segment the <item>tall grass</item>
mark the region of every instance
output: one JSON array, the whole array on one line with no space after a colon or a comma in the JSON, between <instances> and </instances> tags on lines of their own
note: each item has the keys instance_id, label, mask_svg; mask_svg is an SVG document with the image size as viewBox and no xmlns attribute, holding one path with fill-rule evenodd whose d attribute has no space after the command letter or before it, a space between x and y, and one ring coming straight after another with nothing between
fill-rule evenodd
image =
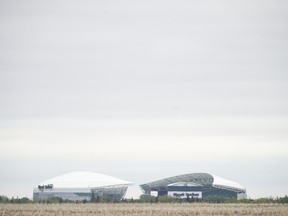
<instances>
[{"instance_id":1,"label":"tall grass","mask_svg":"<svg viewBox=\"0 0 288 216\"><path fill-rule=\"evenodd\" d=\"M129 204L122 203L120 204L0 204L0 216L49 216L53 215L66 216L93 216L97 215L106 216L160 216L209 216L224 215L228 216L241 215L284 216L288 216L288 205L270 204L261 204L257 205L245 204L188 204L189 203L177 204Z\"/></svg>"}]
</instances>

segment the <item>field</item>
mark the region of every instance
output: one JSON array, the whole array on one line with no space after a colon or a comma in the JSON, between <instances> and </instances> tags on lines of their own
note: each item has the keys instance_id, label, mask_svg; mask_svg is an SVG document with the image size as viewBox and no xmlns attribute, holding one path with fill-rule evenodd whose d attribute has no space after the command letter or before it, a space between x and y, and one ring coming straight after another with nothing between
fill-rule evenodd
<instances>
[{"instance_id":1,"label":"field","mask_svg":"<svg viewBox=\"0 0 288 216\"><path fill-rule=\"evenodd\" d=\"M288 205L264 204L258 205L252 204L0 204L0 216L49 216L53 215L66 216L101 216L153 216L185 216L199 216L234 215L241 216L239 215L276 216L288 216Z\"/></svg>"}]
</instances>

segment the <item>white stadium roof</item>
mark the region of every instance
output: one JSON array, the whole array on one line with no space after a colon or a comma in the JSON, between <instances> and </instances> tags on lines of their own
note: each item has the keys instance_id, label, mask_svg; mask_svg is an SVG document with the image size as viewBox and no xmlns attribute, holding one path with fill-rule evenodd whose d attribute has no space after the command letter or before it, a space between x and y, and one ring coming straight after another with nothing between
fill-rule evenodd
<instances>
[{"instance_id":1,"label":"white stadium roof","mask_svg":"<svg viewBox=\"0 0 288 216\"><path fill-rule=\"evenodd\" d=\"M238 188L240 189L244 189L245 191L245 188L238 183L233 181L228 180L214 175L212 175L214 179L213 185L223 186L227 186L229 187L238 189Z\"/></svg>"},{"instance_id":2,"label":"white stadium roof","mask_svg":"<svg viewBox=\"0 0 288 216\"><path fill-rule=\"evenodd\" d=\"M40 185L44 185L53 184L54 189L55 188L88 188L99 187L117 185L123 185L132 184L132 182L127 181L113 177L106 175L97 173L89 172L85 172L81 171L83 172L71 172L52 178L40 183Z\"/></svg>"}]
</instances>

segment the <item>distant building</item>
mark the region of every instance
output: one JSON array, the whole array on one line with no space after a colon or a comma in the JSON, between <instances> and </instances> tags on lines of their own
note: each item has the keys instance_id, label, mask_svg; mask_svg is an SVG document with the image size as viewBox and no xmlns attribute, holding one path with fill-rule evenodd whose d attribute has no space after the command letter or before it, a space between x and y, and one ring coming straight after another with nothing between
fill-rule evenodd
<instances>
[{"instance_id":1,"label":"distant building","mask_svg":"<svg viewBox=\"0 0 288 216\"><path fill-rule=\"evenodd\" d=\"M193 198L222 197L226 199L234 198L241 199L246 198L246 190L240 184L206 173L195 173L176 176L163 179L140 185L141 186L136 185L131 182L98 173L88 172L72 172L47 180L38 185L33 191L33 200L46 200L50 198L57 197L61 198L64 200L81 201L85 200L90 201L92 197L95 198L103 196L108 197L112 200L131 199L138 199L142 194L156 196L166 195L179 198Z\"/></svg>"},{"instance_id":2,"label":"distant building","mask_svg":"<svg viewBox=\"0 0 288 216\"><path fill-rule=\"evenodd\" d=\"M109 176L97 173L89 172L72 172L47 180L39 184L33 191L33 200L46 200L53 197L58 197L64 200L81 201L85 200L90 201L92 197L92 192L94 197L100 196L104 196L109 197L113 200L120 200L124 198L139 198L142 193L139 187L135 189L135 185L131 182L123 180Z\"/></svg>"},{"instance_id":3,"label":"distant building","mask_svg":"<svg viewBox=\"0 0 288 216\"><path fill-rule=\"evenodd\" d=\"M246 198L246 189L239 184L235 182L228 180L206 173L193 173L191 174L186 174L167 178L163 179L140 185L143 190L144 190L146 195L152 195L156 196L165 195L181 198L185 198L190 197L196 198L219 197L228 198L226 199L235 198Z\"/></svg>"}]
</instances>

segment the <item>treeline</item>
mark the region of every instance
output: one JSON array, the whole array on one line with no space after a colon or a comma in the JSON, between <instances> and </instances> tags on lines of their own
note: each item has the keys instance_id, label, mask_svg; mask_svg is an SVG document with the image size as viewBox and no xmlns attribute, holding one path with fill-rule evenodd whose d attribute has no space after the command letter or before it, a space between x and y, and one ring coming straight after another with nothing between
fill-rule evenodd
<instances>
[{"instance_id":1,"label":"treeline","mask_svg":"<svg viewBox=\"0 0 288 216\"><path fill-rule=\"evenodd\" d=\"M0 196L0 203L9 204L7 203L15 204L38 203L53 204L60 203L58 204L65 203L74 203L78 204L83 203L81 204L92 203L152 203L150 204L157 203L232 203L255 204L288 204L288 196L272 198L272 197L268 198L248 199L243 199L239 200L235 199L226 199L222 197L208 197L200 199L191 197L188 197L184 199L176 198L169 196L160 196L156 197L148 195L143 195L138 199L124 199L120 201L116 201L111 198L113 197L105 196L91 197L91 200L76 201L66 200L58 197L54 197L46 200L31 200L26 197L20 198L16 197L16 198L12 197L11 199L5 196Z\"/></svg>"},{"instance_id":2,"label":"treeline","mask_svg":"<svg viewBox=\"0 0 288 216\"><path fill-rule=\"evenodd\" d=\"M287 204L288 202L288 197L287 195L283 197L279 197L273 198L274 197L266 198L250 199L244 199L240 200L234 199L227 200L226 203L246 203L250 204L248 203L255 204L263 204L267 203L274 204L272 203L278 204L276 203L281 204Z\"/></svg>"},{"instance_id":3,"label":"treeline","mask_svg":"<svg viewBox=\"0 0 288 216\"><path fill-rule=\"evenodd\" d=\"M142 195L140 199L141 200L137 200L134 202L158 203L156 202L163 203L184 203L182 202L191 203L233 203L262 204L268 203L283 204L288 204L288 196L272 198L272 197L268 198L248 199L243 199L239 200L235 199L229 199L221 197L213 196L203 198L199 199L199 198L188 197L183 199L171 197L172 196L163 196L155 197L147 195Z\"/></svg>"},{"instance_id":4,"label":"treeline","mask_svg":"<svg viewBox=\"0 0 288 216\"><path fill-rule=\"evenodd\" d=\"M15 204L28 203L32 203L33 201L26 197L18 198L19 197L14 198L13 196L10 200L8 197L2 195L1 197L0 195L0 203L10 203L14 204L15 202Z\"/></svg>"}]
</instances>

